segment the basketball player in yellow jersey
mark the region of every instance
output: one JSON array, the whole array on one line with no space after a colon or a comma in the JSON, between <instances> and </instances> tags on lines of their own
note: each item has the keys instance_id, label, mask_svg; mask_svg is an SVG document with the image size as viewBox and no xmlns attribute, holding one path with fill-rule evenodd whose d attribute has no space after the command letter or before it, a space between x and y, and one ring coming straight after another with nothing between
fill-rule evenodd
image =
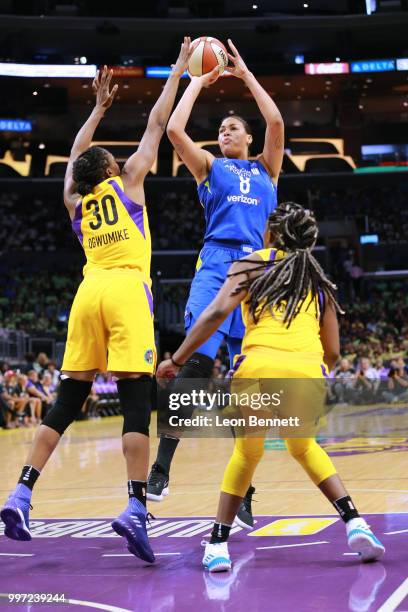
<instances>
[{"instance_id":1,"label":"basketball player in yellow jersey","mask_svg":"<svg viewBox=\"0 0 408 612\"><path fill-rule=\"evenodd\" d=\"M64 198L73 226L87 257L83 280L74 299L69 321L67 344L62 367L61 385L55 407L46 416L37 434L18 483L0 513L6 526L5 535L16 540L30 540L29 509L33 485L67 427L72 423L90 392L95 373L109 371L118 378L118 391L124 418L122 444L127 467L129 506L112 524L113 529L126 539L129 551L147 562L154 562L154 555L147 538L145 490L149 456L149 431L152 376L156 359L153 324L153 307L150 289L150 268L151 246L143 182L156 157L160 141L173 106L180 78L186 69L192 49L190 38L185 37L180 54L159 98L151 111L146 128L138 149L127 161L121 174L118 164L109 152L99 147L90 147L96 128L114 99L118 86L110 87L112 72L103 67L92 84L97 98L95 107L74 141L65 177Z\"/></svg>"},{"instance_id":2,"label":"basketball player in yellow jersey","mask_svg":"<svg viewBox=\"0 0 408 612\"><path fill-rule=\"evenodd\" d=\"M341 311L334 297L334 288L311 253L318 234L316 222L311 212L294 203L279 204L269 218L265 238L266 249L260 250L232 265L227 279L214 300L201 315L180 348L173 354L173 359L160 363L156 377L173 377L178 370L174 363L183 364L197 348L201 346L236 306L241 302L246 329L241 353L235 360L233 380L248 379L288 378L321 379L325 374L325 364L332 369L339 355L339 335L336 311ZM348 543L352 550L358 552L363 560L373 560L382 556L384 548L358 513L326 452L319 446L314 438L291 438L285 440L288 451L301 465L313 481L333 504L346 524ZM230 529L238 508L263 453L264 438L236 438L233 454L224 474L216 521L203 558L204 567L213 572L229 570L231 565L227 544Z\"/></svg>"}]
</instances>

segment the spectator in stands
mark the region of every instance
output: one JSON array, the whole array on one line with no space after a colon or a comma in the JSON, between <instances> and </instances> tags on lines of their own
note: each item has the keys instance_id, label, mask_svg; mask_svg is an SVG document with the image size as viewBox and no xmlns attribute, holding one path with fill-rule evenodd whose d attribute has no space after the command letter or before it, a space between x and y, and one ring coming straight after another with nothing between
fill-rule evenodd
<instances>
[{"instance_id":1,"label":"spectator in stands","mask_svg":"<svg viewBox=\"0 0 408 612\"><path fill-rule=\"evenodd\" d=\"M332 390L338 403L345 405L354 401L355 392L354 394L355 372L350 362L347 358L342 358L339 365L334 371L334 377L335 381L332 387Z\"/></svg>"},{"instance_id":2,"label":"spectator in stands","mask_svg":"<svg viewBox=\"0 0 408 612\"><path fill-rule=\"evenodd\" d=\"M4 375L7 371L11 370L10 364L6 361L2 361L4 362L1 362L0 370L0 374Z\"/></svg>"},{"instance_id":3,"label":"spectator in stands","mask_svg":"<svg viewBox=\"0 0 408 612\"><path fill-rule=\"evenodd\" d=\"M38 373L33 369L27 373L28 378L27 387L27 391L29 395L40 399L42 403L42 409L41 418L45 418L44 417L49 407L53 400L46 392L44 388L39 379Z\"/></svg>"},{"instance_id":4,"label":"spectator in stands","mask_svg":"<svg viewBox=\"0 0 408 612\"><path fill-rule=\"evenodd\" d=\"M388 388L389 396L387 397L388 401L394 402L399 401L408 401L408 376L403 358L399 357L391 362L390 372L389 373Z\"/></svg>"},{"instance_id":5,"label":"spectator in stands","mask_svg":"<svg viewBox=\"0 0 408 612\"><path fill-rule=\"evenodd\" d=\"M52 376L50 372L46 371L42 374L41 382L42 388L49 401L48 402L49 408L51 408L56 400L57 394L53 386Z\"/></svg>"},{"instance_id":6,"label":"spectator in stands","mask_svg":"<svg viewBox=\"0 0 408 612\"><path fill-rule=\"evenodd\" d=\"M55 362L51 361L48 363L47 370L51 376L52 381L51 386L51 390L54 391L58 388L60 380L60 372L57 368Z\"/></svg>"},{"instance_id":7,"label":"spectator in stands","mask_svg":"<svg viewBox=\"0 0 408 612\"><path fill-rule=\"evenodd\" d=\"M12 429L15 425L15 414L12 399L9 395L6 389L5 384L4 378L1 374L0 383L0 426L6 429Z\"/></svg>"},{"instance_id":8,"label":"spectator in stands","mask_svg":"<svg viewBox=\"0 0 408 612\"><path fill-rule=\"evenodd\" d=\"M33 369L37 371L38 375L44 372L47 368L49 363L49 359L46 353L44 352L40 352L37 356L36 360L33 364Z\"/></svg>"},{"instance_id":9,"label":"spectator in stands","mask_svg":"<svg viewBox=\"0 0 408 612\"><path fill-rule=\"evenodd\" d=\"M41 422L42 403L40 399L29 395L27 390L28 378L25 374L17 374L17 382L16 389L19 395L19 397L23 397L27 399L27 414L30 418L31 424L36 424Z\"/></svg>"},{"instance_id":10,"label":"spectator in stands","mask_svg":"<svg viewBox=\"0 0 408 612\"><path fill-rule=\"evenodd\" d=\"M377 371L372 366L370 361L367 357L363 357L357 366L356 379L354 388L357 393L355 397L355 402L362 404L375 402L377 398L377 393L380 383L380 378Z\"/></svg>"},{"instance_id":11,"label":"spectator in stands","mask_svg":"<svg viewBox=\"0 0 408 612\"><path fill-rule=\"evenodd\" d=\"M17 426L21 425L25 426L29 426L29 399L27 395L23 393L21 393L17 383L17 373L9 369L4 375L4 380L3 397L6 401L11 409Z\"/></svg>"},{"instance_id":12,"label":"spectator in stands","mask_svg":"<svg viewBox=\"0 0 408 612\"><path fill-rule=\"evenodd\" d=\"M388 376L389 370L389 368L384 366L384 361L382 357L377 357L375 361L375 366L374 366L381 380L386 380Z\"/></svg>"}]
</instances>

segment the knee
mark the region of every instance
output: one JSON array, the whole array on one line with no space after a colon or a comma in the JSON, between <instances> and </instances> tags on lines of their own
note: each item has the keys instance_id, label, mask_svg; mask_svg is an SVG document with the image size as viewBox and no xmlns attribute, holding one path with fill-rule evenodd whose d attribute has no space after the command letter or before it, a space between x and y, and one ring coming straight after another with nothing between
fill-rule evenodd
<instances>
[{"instance_id":1,"label":"knee","mask_svg":"<svg viewBox=\"0 0 408 612\"><path fill-rule=\"evenodd\" d=\"M285 440L286 447L293 458L299 458L303 456L311 450L313 446L317 444L313 438L308 438L304 439L300 438L294 438L290 439Z\"/></svg>"},{"instance_id":2,"label":"knee","mask_svg":"<svg viewBox=\"0 0 408 612\"><path fill-rule=\"evenodd\" d=\"M43 424L53 429L58 433L62 435L69 425L75 420L91 390L92 386L92 382L78 379L65 378L61 382L57 399L54 405L44 418Z\"/></svg>"},{"instance_id":3,"label":"knee","mask_svg":"<svg viewBox=\"0 0 408 612\"><path fill-rule=\"evenodd\" d=\"M264 451L264 439L250 438L237 438L235 443L234 450L233 454L238 458L246 462L255 463L259 463L263 455Z\"/></svg>"},{"instance_id":4,"label":"knee","mask_svg":"<svg viewBox=\"0 0 408 612\"><path fill-rule=\"evenodd\" d=\"M151 411L152 387L152 380L150 376L146 375L136 378L126 378L119 380L117 384L119 397L124 420L122 433L123 437L127 433L138 433L149 436L149 430Z\"/></svg>"}]
</instances>

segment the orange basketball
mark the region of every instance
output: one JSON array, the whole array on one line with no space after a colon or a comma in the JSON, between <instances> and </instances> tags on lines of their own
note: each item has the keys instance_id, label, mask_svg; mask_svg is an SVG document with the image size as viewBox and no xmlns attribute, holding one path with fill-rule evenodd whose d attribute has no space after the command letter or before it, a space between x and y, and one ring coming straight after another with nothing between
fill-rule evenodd
<instances>
[{"instance_id":1,"label":"orange basketball","mask_svg":"<svg viewBox=\"0 0 408 612\"><path fill-rule=\"evenodd\" d=\"M200 41L189 60L188 70L191 76L202 76L202 75L210 72L218 65L220 68L220 73L222 73L228 64L228 55L225 46L218 40L212 37L201 36L203 37L195 39L192 44Z\"/></svg>"}]
</instances>

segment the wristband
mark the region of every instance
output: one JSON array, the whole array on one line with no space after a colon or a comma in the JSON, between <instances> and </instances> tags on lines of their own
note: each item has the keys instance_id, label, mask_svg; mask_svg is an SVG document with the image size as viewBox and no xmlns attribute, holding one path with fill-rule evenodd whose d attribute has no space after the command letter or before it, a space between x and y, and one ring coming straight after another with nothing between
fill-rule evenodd
<instances>
[{"instance_id":1,"label":"wristband","mask_svg":"<svg viewBox=\"0 0 408 612\"><path fill-rule=\"evenodd\" d=\"M179 368L183 367L184 364L180 364L176 362L173 358L174 357L171 357L171 361L173 364L174 365Z\"/></svg>"}]
</instances>

